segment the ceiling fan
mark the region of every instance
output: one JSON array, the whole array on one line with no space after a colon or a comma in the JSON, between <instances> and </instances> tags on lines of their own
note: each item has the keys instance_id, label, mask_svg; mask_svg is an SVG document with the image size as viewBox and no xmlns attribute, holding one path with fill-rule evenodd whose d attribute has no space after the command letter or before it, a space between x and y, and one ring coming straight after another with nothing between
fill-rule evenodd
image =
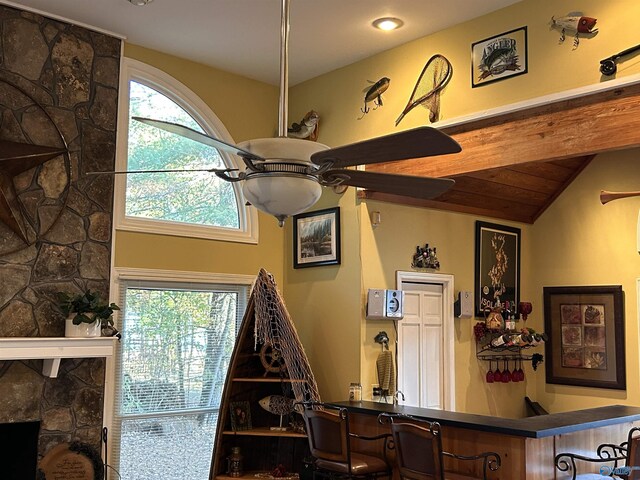
<instances>
[{"instance_id":1,"label":"ceiling fan","mask_svg":"<svg viewBox=\"0 0 640 480\"><path fill-rule=\"evenodd\" d=\"M305 211L317 202L324 186L346 185L370 189L380 192L425 199L435 198L451 188L455 182L450 179L434 178L378 173L347 169L348 167L461 152L459 144L449 136L432 127L421 127L335 148L331 148L315 142L287 137L288 79L288 49L290 0L281 0L280 63L280 88L278 137L251 140L235 145L225 142L182 125L148 118L132 117L135 120L239 156L246 167L243 172L232 169L208 169L223 180L231 182L243 181L242 190L247 201L260 210L275 216L281 227L287 217ZM135 173L128 171L112 173Z\"/></svg>"}]
</instances>

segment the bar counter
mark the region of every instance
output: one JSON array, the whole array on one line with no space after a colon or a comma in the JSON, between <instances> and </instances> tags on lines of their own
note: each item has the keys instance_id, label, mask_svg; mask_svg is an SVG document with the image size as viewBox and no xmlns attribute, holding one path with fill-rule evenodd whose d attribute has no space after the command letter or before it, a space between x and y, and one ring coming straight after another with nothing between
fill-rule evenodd
<instances>
[{"instance_id":1,"label":"bar counter","mask_svg":"<svg viewBox=\"0 0 640 480\"><path fill-rule=\"evenodd\" d=\"M443 449L461 455L470 455L488 451L497 452L501 457L503 466L496 472L491 472L490 480L555 480L571 477L555 469L554 460L556 453L571 452L594 455L598 445L604 443L619 444L626 440L628 431L635 426L640 426L640 407L617 405L517 419L513 419L363 401L359 402L335 402L331 404L348 409L353 433L376 434L388 431L389 426L378 424L377 417L379 413L405 414L429 421L436 421L441 425ZM446 470L464 476L459 478L481 478L480 465L471 465L467 462L455 462L445 458ZM597 473L601 465L583 463L578 465L578 473Z\"/></svg>"}]
</instances>

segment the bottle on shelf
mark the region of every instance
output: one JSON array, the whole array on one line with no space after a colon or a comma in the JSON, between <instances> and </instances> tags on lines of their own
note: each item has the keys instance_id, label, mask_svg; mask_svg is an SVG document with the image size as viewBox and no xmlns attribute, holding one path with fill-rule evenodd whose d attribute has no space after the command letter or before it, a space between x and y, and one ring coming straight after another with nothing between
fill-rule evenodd
<instances>
[{"instance_id":1,"label":"bottle on shelf","mask_svg":"<svg viewBox=\"0 0 640 480\"><path fill-rule=\"evenodd\" d=\"M548 335L544 332L539 334L537 333L533 335L533 340L531 343L533 346L538 345L544 343L548 340Z\"/></svg>"},{"instance_id":2,"label":"bottle on shelf","mask_svg":"<svg viewBox=\"0 0 640 480\"><path fill-rule=\"evenodd\" d=\"M530 334L526 333L521 333L519 334L514 336L512 340L513 345L518 346L523 346L531 344L533 340L533 338Z\"/></svg>"},{"instance_id":3,"label":"bottle on shelf","mask_svg":"<svg viewBox=\"0 0 640 480\"><path fill-rule=\"evenodd\" d=\"M502 347L507 346L510 344L511 340L511 335L507 334L503 334L491 340L490 345L494 347Z\"/></svg>"}]
</instances>

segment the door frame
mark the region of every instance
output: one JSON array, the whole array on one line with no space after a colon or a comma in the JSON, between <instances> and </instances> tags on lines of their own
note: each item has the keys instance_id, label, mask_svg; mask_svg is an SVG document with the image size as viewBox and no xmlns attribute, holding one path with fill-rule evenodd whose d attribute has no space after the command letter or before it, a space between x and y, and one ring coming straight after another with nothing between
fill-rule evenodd
<instances>
[{"instance_id":1,"label":"door frame","mask_svg":"<svg viewBox=\"0 0 640 480\"><path fill-rule=\"evenodd\" d=\"M443 302L442 308L443 334L442 356L443 366L443 409L449 411L455 411L455 354L454 345L455 335L453 306L454 290L454 276L449 274L429 273L425 272L405 271L396 271L396 289L402 290L402 282L423 283L441 285Z\"/></svg>"}]
</instances>

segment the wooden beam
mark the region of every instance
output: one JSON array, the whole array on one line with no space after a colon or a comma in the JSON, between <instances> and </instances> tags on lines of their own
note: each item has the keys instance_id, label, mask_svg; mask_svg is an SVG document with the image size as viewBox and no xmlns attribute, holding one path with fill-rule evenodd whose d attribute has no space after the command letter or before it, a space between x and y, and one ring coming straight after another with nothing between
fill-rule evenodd
<instances>
[{"instance_id":1,"label":"wooden beam","mask_svg":"<svg viewBox=\"0 0 640 480\"><path fill-rule=\"evenodd\" d=\"M607 151L626 149L640 146L640 83L617 89L550 104L492 118L454 126L442 129L460 143L463 150L457 154L387 163L368 165L366 171L436 177L446 177L522 163L542 161L552 161L598 154Z\"/></svg>"},{"instance_id":2,"label":"wooden beam","mask_svg":"<svg viewBox=\"0 0 640 480\"><path fill-rule=\"evenodd\" d=\"M475 206L463 205L432 200L427 200L419 199L397 195L382 193L365 190L360 190L357 195L359 199L368 200L373 200L425 208L429 208L489 217L531 224L533 224L533 217L522 213L522 212L510 210L506 211L480 206Z\"/></svg>"}]
</instances>

